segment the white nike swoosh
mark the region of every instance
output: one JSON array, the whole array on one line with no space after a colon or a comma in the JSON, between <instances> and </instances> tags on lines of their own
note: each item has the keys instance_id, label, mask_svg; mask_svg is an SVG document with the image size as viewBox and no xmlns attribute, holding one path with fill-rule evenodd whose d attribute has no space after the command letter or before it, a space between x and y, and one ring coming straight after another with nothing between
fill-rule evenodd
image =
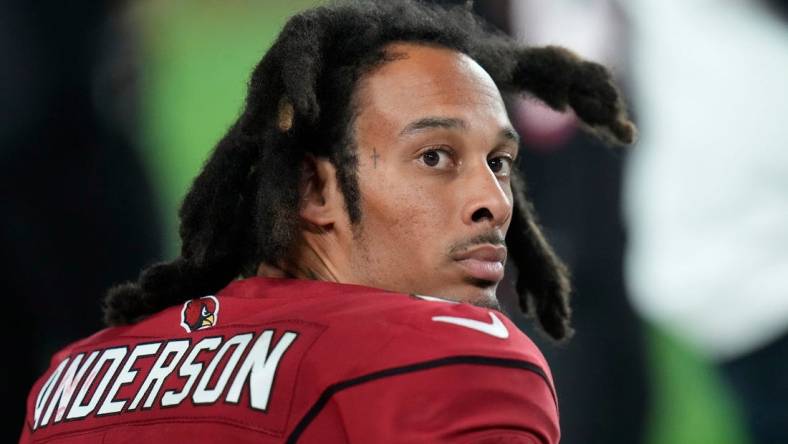
<instances>
[{"instance_id":1,"label":"white nike swoosh","mask_svg":"<svg viewBox=\"0 0 788 444\"><path fill-rule=\"evenodd\" d=\"M492 312L488 312L491 319L491 323L487 323L469 318L446 316L436 316L432 317L432 321L443 322L470 328L495 337L503 339L508 338L509 333L506 327L500 319Z\"/></svg>"}]
</instances>

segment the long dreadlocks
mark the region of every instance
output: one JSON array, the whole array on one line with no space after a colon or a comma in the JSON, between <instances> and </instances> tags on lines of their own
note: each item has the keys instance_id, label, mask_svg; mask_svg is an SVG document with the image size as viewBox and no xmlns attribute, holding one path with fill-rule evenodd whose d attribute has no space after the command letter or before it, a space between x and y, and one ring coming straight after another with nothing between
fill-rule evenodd
<instances>
[{"instance_id":1,"label":"long dreadlocks","mask_svg":"<svg viewBox=\"0 0 788 444\"><path fill-rule=\"evenodd\" d=\"M525 47L489 27L464 7L444 8L411 0L346 1L307 10L291 18L252 74L243 113L222 138L189 191L180 210L181 256L173 261L156 264L142 271L137 281L111 288L105 300L105 321L110 325L129 324L171 305L218 291L236 277L253 275L259 263L276 264L286 257L299 235L298 187L301 162L307 154L327 158L334 164L351 222L358 223L361 217L353 129L356 106L353 93L359 77L387 61L384 47L391 42L413 42L439 46L466 53L486 70L503 93L531 94L558 111L570 108L590 130L615 143L631 143L636 135L610 74L603 66L583 60L561 47ZM546 333L557 340L570 336L569 273L545 239L525 196L523 181L513 176L514 214L506 239L513 261L519 272L516 287L523 312L536 317Z\"/></svg>"}]
</instances>

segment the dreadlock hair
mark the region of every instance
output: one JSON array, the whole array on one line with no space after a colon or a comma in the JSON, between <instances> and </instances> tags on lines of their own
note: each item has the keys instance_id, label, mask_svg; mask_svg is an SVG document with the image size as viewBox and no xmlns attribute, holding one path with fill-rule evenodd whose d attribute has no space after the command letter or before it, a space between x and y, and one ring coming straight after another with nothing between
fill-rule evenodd
<instances>
[{"instance_id":1,"label":"dreadlock hair","mask_svg":"<svg viewBox=\"0 0 788 444\"><path fill-rule=\"evenodd\" d=\"M358 223L361 217L356 171L357 163L353 130L356 107L354 91L360 77L389 60L384 46L393 42L414 42L454 49L473 58L489 73L502 93L531 94L556 110L572 109L588 129L617 144L632 144L636 133L609 73L603 66L583 60L561 47L525 47L485 24L466 7L442 7L409 0L350 1L317 7L292 16L252 74L243 112L220 141L190 189L180 209L181 256L173 261L155 264L142 271L137 281L113 287L105 299L105 322L112 326L132 323L171 305L216 292L238 276L252 276L260 263L278 264L287 257L300 232L298 186L303 158L308 154L329 159L337 169L338 180L351 222ZM506 241L519 274L515 285L524 314L535 316L545 332L555 340L570 336L569 273L543 236L519 178L513 177L514 213Z\"/></svg>"}]
</instances>

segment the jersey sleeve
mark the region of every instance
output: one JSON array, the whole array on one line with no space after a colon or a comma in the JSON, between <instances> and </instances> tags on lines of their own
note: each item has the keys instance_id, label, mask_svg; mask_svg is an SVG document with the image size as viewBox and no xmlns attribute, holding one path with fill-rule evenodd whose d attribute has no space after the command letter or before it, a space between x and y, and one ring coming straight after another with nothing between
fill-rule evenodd
<instances>
[{"instance_id":1,"label":"jersey sleeve","mask_svg":"<svg viewBox=\"0 0 788 444\"><path fill-rule=\"evenodd\" d=\"M337 384L319 408L313 408L313 417L302 431L304 439L297 442L321 442L320 437L344 435L344 439L335 442L415 443L419 442L470 444L556 444L559 439L557 408L551 387L540 369L531 363L510 359L486 358L478 356L458 356L388 369ZM337 424L341 424L344 430L337 430Z\"/></svg>"}]
</instances>

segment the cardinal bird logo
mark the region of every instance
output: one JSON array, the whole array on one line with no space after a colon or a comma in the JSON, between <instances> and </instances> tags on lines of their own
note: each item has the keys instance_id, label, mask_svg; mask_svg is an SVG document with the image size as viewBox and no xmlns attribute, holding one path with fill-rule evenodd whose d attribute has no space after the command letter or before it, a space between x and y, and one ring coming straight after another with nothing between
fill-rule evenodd
<instances>
[{"instance_id":1,"label":"cardinal bird logo","mask_svg":"<svg viewBox=\"0 0 788 444\"><path fill-rule=\"evenodd\" d=\"M214 326L218 322L219 302L217 298L213 296L206 296L197 299L193 299L185 302L181 314L181 326L189 333Z\"/></svg>"}]
</instances>

